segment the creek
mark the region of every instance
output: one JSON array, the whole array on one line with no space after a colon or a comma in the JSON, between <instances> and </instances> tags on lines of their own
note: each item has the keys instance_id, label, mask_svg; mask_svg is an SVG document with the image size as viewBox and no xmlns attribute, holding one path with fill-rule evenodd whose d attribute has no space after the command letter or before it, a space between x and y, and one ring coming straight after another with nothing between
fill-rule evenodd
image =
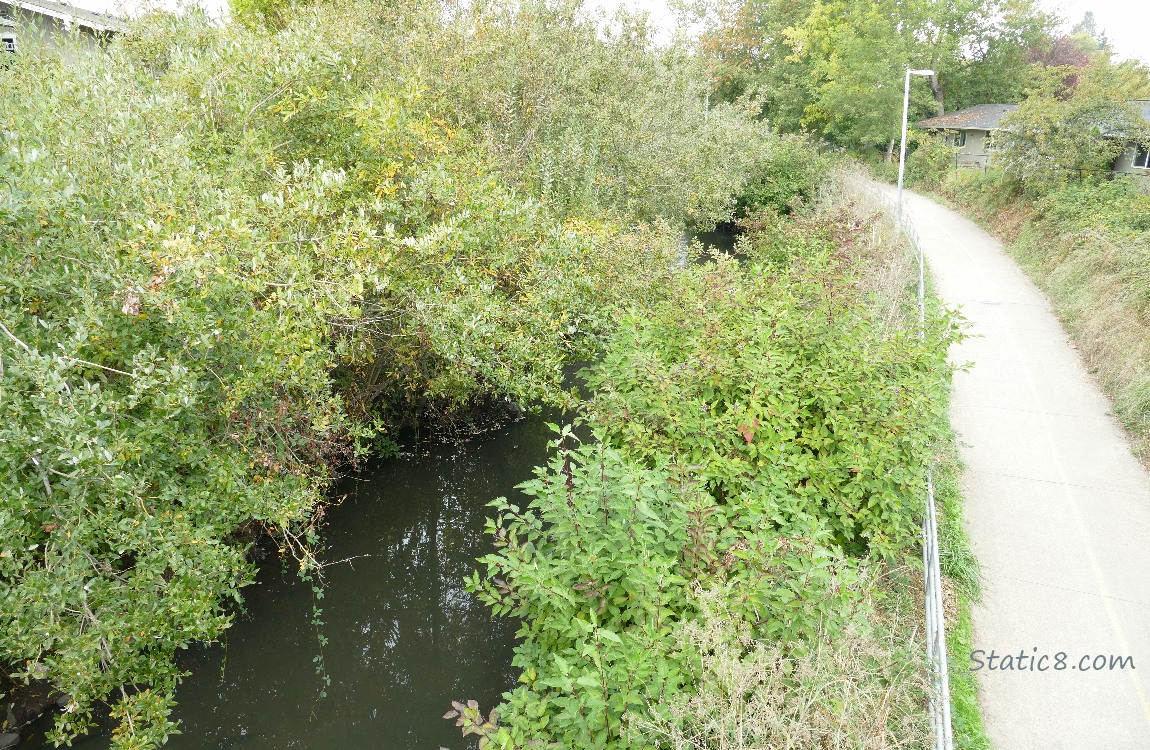
<instances>
[{"instance_id":1,"label":"creek","mask_svg":"<svg viewBox=\"0 0 1150 750\"><path fill-rule=\"evenodd\" d=\"M430 445L401 457L368 463L335 494L344 500L326 511L323 600L315 600L310 584L271 559L263 564L256 583L244 590L244 610L219 644L193 646L178 659L188 676L177 691L176 717L182 730L164 746L173 750L429 750L466 746L453 722L441 719L453 700L476 699L486 713L516 682L518 670L511 666L517 621L495 617L464 588L463 580L475 569L475 559L493 550L484 526L490 500L500 496L525 498L514 488L545 462L551 433L542 416L530 416L465 442ZM732 253L737 233L731 225L721 225L711 232L691 234L690 239ZM104 750L110 745L106 734L97 733L72 745L80 750ZM47 747L35 733L48 727L46 716L19 748ZM322 607L319 629L313 623L313 606Z\"/></svg>"},{"instance_id":2,"label":"creek","mask_svg":"<svg viewBox=\"0 0 1150 750\"><path fill-rule=\"evenodd\" d=\"M519 494L515 487L545 461L550 432L543 417L529 417L463 443L434 445L410 455L371 463L340 488L344 500L327 511L324 597L314 602L311 587L273 561L265 562L255 584L245 589L245 609L220 644L192 647L179 661L189 675L176 693L182 733L164 747L176 750L430 750L465 746L458 729L442 718L453 700L477 699L486 712L515 684L518 671L510 665L518 622L491 616L489 609L464 590L463 579L475 569L475 559L493 550L484 526L490 499ZM97 735L73 745L84 750L107 748L108 738ZM312 615L313 603L322 607L320 632L328 643L321 649ZM316 659L322 653L322 665L331 682L324 699Z\"/></svg>"},{"instance_id":3,"label":"creek","mask_svg":"<svg viewBox=\"0 0 1150 750\"><path fill-rule=\"evenodd\" d=\"M725 222L719 224L713 229L709 231L695 231L688 235L692 242L698 242L707 247L717 249L729 254L734 254L738 237L742 231L734 224Z\"/></svg>"}]
</instances>

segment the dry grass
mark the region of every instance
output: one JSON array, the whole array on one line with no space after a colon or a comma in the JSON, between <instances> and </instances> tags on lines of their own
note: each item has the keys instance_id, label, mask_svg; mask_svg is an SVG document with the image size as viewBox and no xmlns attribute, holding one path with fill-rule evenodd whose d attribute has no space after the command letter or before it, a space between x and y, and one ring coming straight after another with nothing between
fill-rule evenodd
<instances>
[{"instance_id":1,"label":"dry grass","mask_svg":"<svg viewBox=\"0 0 1150 750\"><path fill-rule=\"evenodd\" d=\"M780 645L757 642L725 612L721 595L710 593L702 595L705 616L701 622L684 625L683 635L689 648L701 657L701 681L691 695L643 715L630 717L629 730L656 747L678 750L888 750L925 747L930 735L925 715L926 677L917 623L918 612L909 602L918 596L905 571L898 571L883 582L884 588L902 587L880 606L877 595L871 602L873 616L833 642L819 642L806 652L793 652Z\"/></svg>"},{"instance_id":2,"label":"dry grass","mask_svg":"<svg viewBox=\"0 0 1150 750\"><path fill-rule=\"evenodd\" d=\"M1121 246L1095 230L1055 237L1030 227L1008 248L1046 293L1088 367L1114 401L1115 413L1131 435L1133 450L1145 464L1150 465L1150 317L1147 313L1146 295L1150 289L1150 281L1144 276L1150 268L1150 239L1146 235Z\"/></svg>"},{"instance_id":3,"label":"dry grass","mask_svg":"<svg viewBox=\"0 0 1150 750\"><path fill-rule=\"evenodd\" d=\"M814 207L815 212L831 212L846 209L865 223L866 232L861 235L862 240L851 247L857 255L864 272L859 281L860 288L878 309L886 326L890 328L903 328L914 323L913 309L908 306L907 290L917 281L917 267L913 256L899 238L882 204L867 190L862 188L855 175L843 168L835 169L821 189Z\"/></svg>"}]
</instances>

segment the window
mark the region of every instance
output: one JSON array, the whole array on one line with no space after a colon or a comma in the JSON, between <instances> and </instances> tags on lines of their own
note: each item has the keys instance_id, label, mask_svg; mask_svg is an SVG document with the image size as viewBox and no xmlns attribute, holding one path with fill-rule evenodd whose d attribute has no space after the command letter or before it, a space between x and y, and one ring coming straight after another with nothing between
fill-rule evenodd
<instances>
[{"instance_id":1,"label":"window","mask_svg":"<svg viewBox=\"0 0 1150 750\"><path fill-rule=\"evenodd\" d=\"M11 52L16 52L16 41L14 37L4 36L6 37L0 37L0 51Z\"/></svg>"},{"instance_id":2,"label":"window","mask_svg":"<svg viewBox=\"0 0 1150 750\"><path fill-rule=\"evenodd\" d=\"M1133 161L1133 166L1137 168L1150 169L1150 148L1146 145L1140 145L1142 146L1137 146Z\"/></svg>"},{"instance_id":3,"label":"window","mask_svg":"<svg viewBox=\"0 0 1150 750\"><path fill-rule=\"evenodd\" d=\"M964 147L966 144L966 136L967 134L965 130L956 132L954 144L957 147Z\"/></svg>"}]
</instances>

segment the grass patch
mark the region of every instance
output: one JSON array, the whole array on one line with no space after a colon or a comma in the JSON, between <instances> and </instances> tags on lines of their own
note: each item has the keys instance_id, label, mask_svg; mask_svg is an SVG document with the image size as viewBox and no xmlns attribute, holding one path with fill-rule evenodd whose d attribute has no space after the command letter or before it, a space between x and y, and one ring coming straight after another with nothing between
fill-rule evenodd
<instances>
[{"instance_id":1,"label":"grass patch","mask_svg":"<svg viewBox=\"0 0 1150 750\"><path fill-rule=\"evenodd\" d=\"M974 673L968 669L966 656L973 650L973 627L971 613L971 601L965 597L959 596L957 617L948 624L947 642L951 668L950 681L954 746L959 750L990 750L991 744L985 732L977 698L977 682Z\"/></svg>"},{"instance_id":2,"label":"grass patch","mask_svg":"<svg viewBox=\"0 0 1150 750\"><path fill-rule=\"evenodd\" d=\"M990 750L991 746L984 728L977 697L978 686L975 674L968 669L968 656L974 648L971 606L981 598L981 572L962 523L963 500L960 481L961 465L955 438L952 433L939 447L934 466L937 508L939 512L940 566L949 590L946 599L947 643L954 739L955 748L962 750Z\"/></svg>"}]
</instances>

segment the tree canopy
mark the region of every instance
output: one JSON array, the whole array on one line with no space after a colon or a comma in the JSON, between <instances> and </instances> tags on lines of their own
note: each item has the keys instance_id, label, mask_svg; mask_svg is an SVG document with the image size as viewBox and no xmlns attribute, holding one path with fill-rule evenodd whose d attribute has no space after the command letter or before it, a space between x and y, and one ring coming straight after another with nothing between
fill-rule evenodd
<instances>
[{"instance_id":1,"label":"tree canopy","mask_svg":"<svg viewBox=\"0 0 1150 750\"><path fill-rule=\"evenodd\" d=\"M915 115L926 116L981 103L1017 101L1021 97L1029 66L1028 51L1045 43L1055 19L1041 12L1031 0L960 0L956 2L875 0L725 0L711 9L709 30L704 37L705 49L718 60L720 90L728 97L751 91L762 97L764 116L783 131L805 130L846 146L886 145L897 135L900 122L903 71L908 67L932 69L938 74L927 87L916 87L911 97Z\"/></svg>"}]
</instances>

